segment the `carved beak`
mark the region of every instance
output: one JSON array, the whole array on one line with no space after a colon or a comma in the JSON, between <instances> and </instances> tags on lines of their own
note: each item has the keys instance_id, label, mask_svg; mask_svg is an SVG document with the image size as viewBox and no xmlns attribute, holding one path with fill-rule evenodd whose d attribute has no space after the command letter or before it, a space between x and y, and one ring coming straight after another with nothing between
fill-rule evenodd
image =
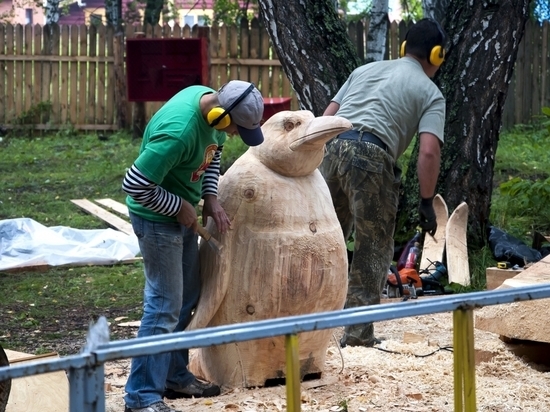
<instances>
[{"instance_id":1,"label":"carved beak","mask_svg":"<svg viewBox=\"0 0 550 412\"><path fill-rule=\"evenodd\" d=\"M290 149L293 151L302 151L317 150L323 146L328 141L339 134L351 129L353 125L349 121L341 117L335 116L321 116L315 118L308 124L304 134L290 144Z\"/></svg>"}]
</instances>

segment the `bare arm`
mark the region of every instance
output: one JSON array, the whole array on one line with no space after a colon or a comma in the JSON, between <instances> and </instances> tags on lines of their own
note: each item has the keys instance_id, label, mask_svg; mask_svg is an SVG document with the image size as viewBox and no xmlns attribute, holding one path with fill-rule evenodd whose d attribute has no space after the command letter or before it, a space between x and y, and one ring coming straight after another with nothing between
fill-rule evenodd
<instances>
[{"instance_id":1,"label":"bare arm","mask_svg":"<svg viewBox=\"0 0 550 412\"><path fill-rule=\"evenodd\" d=\"M420 187L420 196L423 198L432 198L435 194L435 190L440 169L441 142L434 134L428 133L420 133L420 142L417 166L417 171Z\"/></svg>"},{"instance_id":2,"label":"bare arm","mask_svg":"<svg viewBox=\"0 0 550 412\"><path fill-rule=\"evenodd\" d=\"M323 116L334 116L338 110L340 106L339 104L333 101L331 101L325 110L323 114Z\"/></svg>"}]
</instances>

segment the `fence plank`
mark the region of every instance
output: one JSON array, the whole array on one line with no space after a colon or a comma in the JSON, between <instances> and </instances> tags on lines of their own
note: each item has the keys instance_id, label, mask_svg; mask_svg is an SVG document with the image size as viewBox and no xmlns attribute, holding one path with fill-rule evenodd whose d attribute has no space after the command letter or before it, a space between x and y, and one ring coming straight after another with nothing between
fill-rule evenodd
<instances>
[{"instance_id":1,"label":"fence plank","mask_svg":"<svg viewBox=\"0 0 550 412\"><path fill-rule=\"evenodd\" d=\"M28 111L31 107L33 99L33 66L34 64L32 60L24 61L24 68L25 72L24 77L24 101L23 110ZM33 29L32 25L25 25L24 32L24 42L25 56L32 57L34 52L32 47L33 43Z\"/></svg>"},{"instance_id":2,"label":"fence plank","mask_svg":"<svg viewBox=\"0 0 550 412\"><path fill-rule=\"evenodd\" d=\"M250 50L249 51L249 57L253 59L258 59L260 56L260 28L259 24L258 19L254 18L251 23L251 28L248 33ZM260 75L260 70L258 66L252 66L249 70L249 76L248 80L256 85L259 85Z\"/></svg>"},{"instance_id":3,"label":"fence plank","mask_svg":"<svg viewBox=\"0 0 550 412\"><path fill-rule=\"evenodd\" d=\"M115 101L115 92L116 88L115 81L114 52L114 39L115 33L113 27L106 27L106 38L107 54L110 58L109 62L107 63L106 86L105 124L109 124L111 125L116 124L117 118L116 120ZM130 119L130 108L128 105L127 112L127 118Z\"/></svg>"},{"instance_id":4,"label":"fence plank","mask_svg":"<svg viewBox=\"0 0 550 412\"><path fill-rule=\"evenodd\" d=\"M86 101L88 80L87 77L87 66L86 62L78 62L78 82L79 86L78 93L78 124L85 124L86 120L87 103ZM81 56L86 56L88 52L87 47L87 37L88 27L85 25L79 25L79 50L78 54Z\"/></svg>"},{"instance_id":5,"label":"fence plank","mask_svg":"<svg viewBox=\"0 0 550 412\"><path fill-rule=\"evenodd\" d=\"M17 61L14 63L15 79L14 85L15 89L14 99L15 101L15 109L16 113L21 113L23 107L23 69L24 69L22 61ZM19 55L24 54L23 45L23 28L21 24L16 24L14 34L15 45L14 50L14 54Z\"/></svg>"},{"instance_id":6,"label":"fence plank","mask_svg":"<svg viewBox=\"0 0 550 412\"><path fill-rule=\"evenodd\" d=\"M78 96L77 92L78 86L78 61L71 61L69 68L69 83L70 87L69 91L70 95L68 104L69 110L69 120L73 125L78 123L77 113L77 106ZM70 28L71 35L70 56L77 56L78 52L78 41L79 25L72 25Z\"/></svg>"},{"instance_id":7,"label":"fence plank","mask_svg":"<svg viewBox=\"0 0 550 412\"><path fill-rule=\"evenodd\" d=\"M95 124L106 124L105 114L106 94L106 63L99 61L97 64L97 75L96 96L97 100L96 107L96 115ZM102 25L97 28L97 56L105 56L106 46L106 27Z\"/></svg>"},{"instance_id":8,"label":"fence plank","mask_svg":"<svg viewBox=\"0 0 550 412\"><path fill-rule=\"evenodd\" d=\"M86 104L86 123L91 124L96 124L96 101L95 101L97 93L96 86L97 88L97 64L94 58L97 56L97 27L93 24L89 26L88 35L88 45L87 55L91 58L87 66L87 78L88 84Z\"/></svg>"},{"instance_id":9,"label":"fence plank","mask_svg":"<svg viewBox=\"0 0 550 412\"><path fill-rule=\"evenodd\" d=\"M208 51L210 59L210 86L217 90L220 86L218 80L220 72L223 67L217 64L212 64L212 59L218 58L219 44L219 37L218 37L220 29L218 25L216 24L211 27L210 34L210 38L208 46Z\"/></svg>"},{"instance_id":10,"label":"fence plank","mask_svg":"<svg viewBox=\"0 0 550 412\"><path fill-rule=\"evenodd\" d=\"M69 87L69 63L65 60L60 62L61 67L60 72L60 118L61 124L67 124L69 118L68 111ZM61 29L60 35L61 39L60 44L60 55L69 55L70 43L70 26L64 25Z\"/></svg>"},{"instance_id":11,"label":"fence plank","mask_svg":"<svg viewBox=\"0 0 550 412\"><path fill-rule=\"evenodd\" d=\"M220 32L219 36L220 42L219 44L218 55L225 58L228 56L229 46L229 40L233 34L236 34L236 30L235 26L231 26L228 31L228 26L224 25L220 27ZM227 83L228 79L228 73L231 68L226 65L221 65L219 74L219 82L216 88L216 90L223 84Z\"/></svg>"},{"instance_id":12,"label":"fence plank","mask_svg":"<svg viewBox=\"0 0 550 412\"><path fill-rule=\"evenodd\" d=\"M15 95L14 87L15 69L13 61L7 61L6 66L6 110L9 116L16 117L18 114L15 109L15 104L13 96ZM6 40L6 55L14 55L14 33L15 29L13 25L9 24L7 25Z\"/></svg>"},{"instance_id":13,"label":"fence plank","mask_svg":"<svg viewBox=\"0 0 550 412\"><path fill-rule=\"evenodd\" d=\"M56 24L52 28L51 48L50 52L55 56L56 60L50 62L51 89L52 115L50 122L56 124L60 124L61 120L61 110L60 81L59 77L60 73L60 63L58 59L60 52L60 26Z\"/></svg>"},{"instance_id":14,"label":"fence plank","mask_svg":"<svg viewBox=\"0 0 550 412\"><path fill-rule=\"evenodd\" d=\"M6 123L7 117L6 108L7 102L6 95L7 97L6 88L6 84L7 80L5 77L7 70L5 61L0 60L0 123ZM6 55L7 53L5 50L6 44L5 40L6 36L6 25L0 25L0 55Z\"/></svg>"},{"instance_id":15,"label":"fence plank","mask_svg":"<svg viewBox=\"0 0 550 412\"><path fill-rule=\"evenodd\" d=\"M241 19L239 30L240 32L240 58L249 58L250 54L249 47L250 49L250 36L248 30L248 22L245 18ZM239 66L239 73L237 78L244 81L249 81L249 71L247 66ZM238 54L237 50L235 54Z\"/></svg>"}]
</instances>

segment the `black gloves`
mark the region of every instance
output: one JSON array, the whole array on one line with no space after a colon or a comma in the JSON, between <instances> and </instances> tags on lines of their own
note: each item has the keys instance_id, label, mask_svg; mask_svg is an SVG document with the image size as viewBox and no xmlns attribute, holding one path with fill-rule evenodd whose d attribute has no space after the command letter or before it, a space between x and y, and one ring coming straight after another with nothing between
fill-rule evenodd
<instances>
[{"instance_id":1,"label":"black gloves","mask_svg":"<svg viewBox=\"0 0 550 412\"><path fill-rule=\"evenodd\" d=\"M431 198L422 198L418 208L419 216L419 224L423 232L427 232L433 237L437 229L437 225L435 212L433 208L433 197Z\"/></svg>"}]
</instances>

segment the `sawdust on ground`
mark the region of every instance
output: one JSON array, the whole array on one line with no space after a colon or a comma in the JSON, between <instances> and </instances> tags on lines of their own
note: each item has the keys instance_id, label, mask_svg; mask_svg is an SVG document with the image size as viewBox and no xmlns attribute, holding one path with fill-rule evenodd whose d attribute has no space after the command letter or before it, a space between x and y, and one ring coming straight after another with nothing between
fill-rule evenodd
<instances>
[{"instance_id":1,"label":"sawdust on ground","mask_svg":"<svg viewBox=\"0 0 550 412\"><path fill-rule=\"evenodd\" d=\"M301 386L301 411L356 411L360 412L377 411L454 411L452 313L443 313L376 323L376 335L385 339L381 344L374 348L348 347L341 349L335 343L342 333L340 329L335 330L334 341L328 348L326 367L321 379L303 382ZM545 367L529 362L518 356L495 334L475 329L477 411L510 412L515 411L538 412L550 410L550 374ZM276 387L226 390L218 397L205 399L166 400L168 404L181 411L223 411L242 412L265 411L286 411L286 387L281 385ZM124 408L124 387L129 369L129 360L108 363L105 368L106 382L106 412L122 412Z\"/></svg>"}]
</instances>

